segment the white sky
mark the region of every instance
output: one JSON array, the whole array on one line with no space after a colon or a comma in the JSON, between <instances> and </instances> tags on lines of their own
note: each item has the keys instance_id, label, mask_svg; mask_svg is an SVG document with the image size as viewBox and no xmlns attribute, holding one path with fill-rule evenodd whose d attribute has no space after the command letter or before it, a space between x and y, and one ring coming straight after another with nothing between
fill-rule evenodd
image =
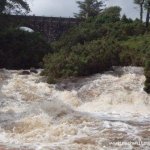
<instances>
[{"instance_id":1,"label":"white sky","mask_svg":"<svg viewBox=\"0 0 150 150\"><path fill-rule=\"evenodd\" d=\"M78 6L76 3L76 0L28 0L30 7L32 11L30 14L32 15L33 14L41 16L53 16L60 17L58 16L65 17L73 17L73 13L77 13L79 11ZM122 14L126 14L129 17L134 18L139 17L138 6L133 4L133 0L103 0L107 5L108 6L117 5L121 7L122 7Z\"/></svg>"}]
</instances>

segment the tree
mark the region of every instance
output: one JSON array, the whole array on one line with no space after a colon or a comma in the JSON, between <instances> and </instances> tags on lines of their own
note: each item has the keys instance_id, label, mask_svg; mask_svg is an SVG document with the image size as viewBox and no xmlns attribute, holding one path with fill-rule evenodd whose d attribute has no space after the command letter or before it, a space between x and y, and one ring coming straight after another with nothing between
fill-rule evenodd
<instances>
[{"instance_id":1,"label":"tree","mask_svg":"<svg viewBox=\"0 0 150 150\"><path fill-rule=\"evenodd\" d=\"M143 19L143 12L144 6L147 12L146 15L146 27L150 26L149 25L150 13L150 0L134 0L135 4L138 4L140 7L140 19L142 23Z\"/></svg>"},{"instance_id":2,"label":"tree","mask_svg":"<svg viewBox=\"0 0 150 150\"><path fill-rule=\"evenodd\" d=\"M150 13L150 0L145 0L145 7L147 11L146 20L146 27L150 26L149 25Z\"/></svg>"},{"instance_id":3,"label":"tree","mask_svg":"<svg viewBox=\"0 0 150 150\"><path fill-rule=\"evenodd\" d=\"M77 3L79 6L80 10L79 14L75 14L75 17L84 18L88 19L86 18L90 17L93 17L99 14L102 10L101 6L102 7L103 6L103 2L102 1L94 0L84 0L83 2L79 1L77 1Z\"/></svg>"},{"instance_id":4,"label":"tree","mask_svg":"<svg viewBox=\"0 0 150 150\"><path fill-rule=\"evenodd\" d=\"M98 24L98 25L102 23L114 23L118 21L120 21L120 16L121 8L117 6L113 6L111 7L105 8L101 13L101 14L96 17L96 24Z\"/></svg>"},{"instance_id":5,"label":"tree","mask_svg":"<svg viewBox=\"0 0 150 150\"><path fill-rule=\"evenodd\" d=\"M143 16L144 4L145 0L134 0L134 3L140 6L140 19L142 23L143 20Z\"/></svg>"},{"instance_id":6,"label":"tree","mask_svg":"<svg viewBox=\"0 0 150 150\"><path fill-rule=\"evenodd\" d=\"M26 0L0 0L0 14L17 14L24 13L28 13L30 10L28 3L27 4Z\"/></svg>"}]
</instances>

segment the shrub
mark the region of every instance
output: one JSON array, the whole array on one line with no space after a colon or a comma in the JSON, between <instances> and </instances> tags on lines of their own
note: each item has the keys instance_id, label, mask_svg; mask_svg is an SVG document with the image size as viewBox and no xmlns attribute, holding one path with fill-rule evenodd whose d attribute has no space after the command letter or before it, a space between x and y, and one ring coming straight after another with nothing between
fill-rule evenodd
<instances>
[{"instance_id":1,"label":"shrub","mask_svg":"<svg viewBox=\"0 0 150 150\"><path fill-rule=\"evenodd\" d=\"M149 29L145 27L144 23L142 23L137 19L133 20L124 16L120 19L120 7L112 7L107 9L106 9L99 15L94 18L90 18L86 20L78 26L72 29L65 34L56 42L52 43L53 51L54 53L48 55L44 57L44 73L49 79L50 83L58 81L59 79L66 78L72 76L84 76L105 71L109 69L111 66L116 65L127 66L129 65L144 66L146 60L149 60L146 57L150 50ZM147 77L146 87L149 87L149 80Z\"/></svg>"},{"instance_id":2,"label":"shrub","mask_svg":"<svg viewBox=\"0 0 150 150\"><path fill-rule=\"evenodd\" d=\"M80 44L77 45L72 47L70 51L66 52L65 50L62 50L56 53L45 56L44 61L45 66L44 67L45 69L43 73L47 76L49 77L49 82L52 83L60 79L65 78L72 76L85 76L90 75L96 73L102 72L111 68L111 66L115 65L119 65L120 61L119 56L120 52L124 49L118 43L112 40L108 40L108 42L105 38L105 40L98 40L85 43L84 45Z\"/></svg>"},{"instance_id":3,"label":"shrub","mask_svg":"<svg viewBox=\"0 0 150 150\"><path fill-rule=\"evenodd\" d=\"M95 23L97 24L108 23L112 23L113 22L114 23L118 21L120 21L120 16L121 8L117 6L113 6L105 9L104 10L101 14L96 17Z\"/></svg>"},{"instance_id":4,"label":"shrub","mask_svg":"<svg viewBox=\"0 0 150 150\"><path fill-rule=\"evenodd\" d=\"M14 29L7 29L9 30L4 30L4 31L0 33L0 67L11 69L26 69L32 67L39 67L40 61L41 63L43 56L49 52L50 52L50 47L46 42L41 36L39 33L31 33Z\"/></svg>"},{"instance_id":5,"label":"shrub","mask_svg":"<svg viewBox=\"0 0 150 150\"><path fill-rule=\"evenodd\" d=\"M136 50L132 48L132 49L128 47L124 48L125 50L120 53L120 65L123 66L131 66L129 65L136 66L143 66L145 61L144 54L143 54L139 51Z\"/></svg>"}]
</instances>

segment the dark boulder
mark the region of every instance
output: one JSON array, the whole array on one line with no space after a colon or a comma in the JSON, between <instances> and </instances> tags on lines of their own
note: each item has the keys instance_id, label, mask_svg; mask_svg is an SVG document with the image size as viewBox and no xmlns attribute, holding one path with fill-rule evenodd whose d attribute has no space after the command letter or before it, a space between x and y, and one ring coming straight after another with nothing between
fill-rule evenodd
<instances>
[{"instance_id":1,"label":"dark boulder","mask_svg":"<svg viewBox=\"0 0 150 150\"><path fill-rule=\"evenodd\" d=\"M38 71L34 68L31 68L30 71L30 73L36 73L37 75Z\"/></svg>"},{"instance_id":2,"label":"dark boulder","mask_svg":"<svg viewBox=\"0 0 150 150\"><path fill-rule=\"evenodd\" d=\"M20 75L30 75L30 72L25 70L21 72Z\"/></svg>"}]
</instances>

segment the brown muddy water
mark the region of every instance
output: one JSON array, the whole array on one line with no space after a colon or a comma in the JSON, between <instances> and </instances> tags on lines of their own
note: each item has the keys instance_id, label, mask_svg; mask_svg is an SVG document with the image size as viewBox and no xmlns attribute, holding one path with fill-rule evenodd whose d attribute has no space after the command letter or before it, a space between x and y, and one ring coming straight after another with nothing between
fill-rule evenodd
<instances>
[{"instance_id":1,"label":"brown muddy water","mask_svg":"<svg viewBox=\"0 0 150 150\"><path fill-rule=\"evenodd\" d=\"M0 145L0 150L79 150L150 150L150 95L146 94L143 90L145 78L143 74L143 68L133 67L114 67L114 70L101 74L97 74L87 78L84 78L56 85L50 85L44 82L42 78L39 74L24 75L20 75L20 71L0 70Z\"/></svg>"}]
</instances>

